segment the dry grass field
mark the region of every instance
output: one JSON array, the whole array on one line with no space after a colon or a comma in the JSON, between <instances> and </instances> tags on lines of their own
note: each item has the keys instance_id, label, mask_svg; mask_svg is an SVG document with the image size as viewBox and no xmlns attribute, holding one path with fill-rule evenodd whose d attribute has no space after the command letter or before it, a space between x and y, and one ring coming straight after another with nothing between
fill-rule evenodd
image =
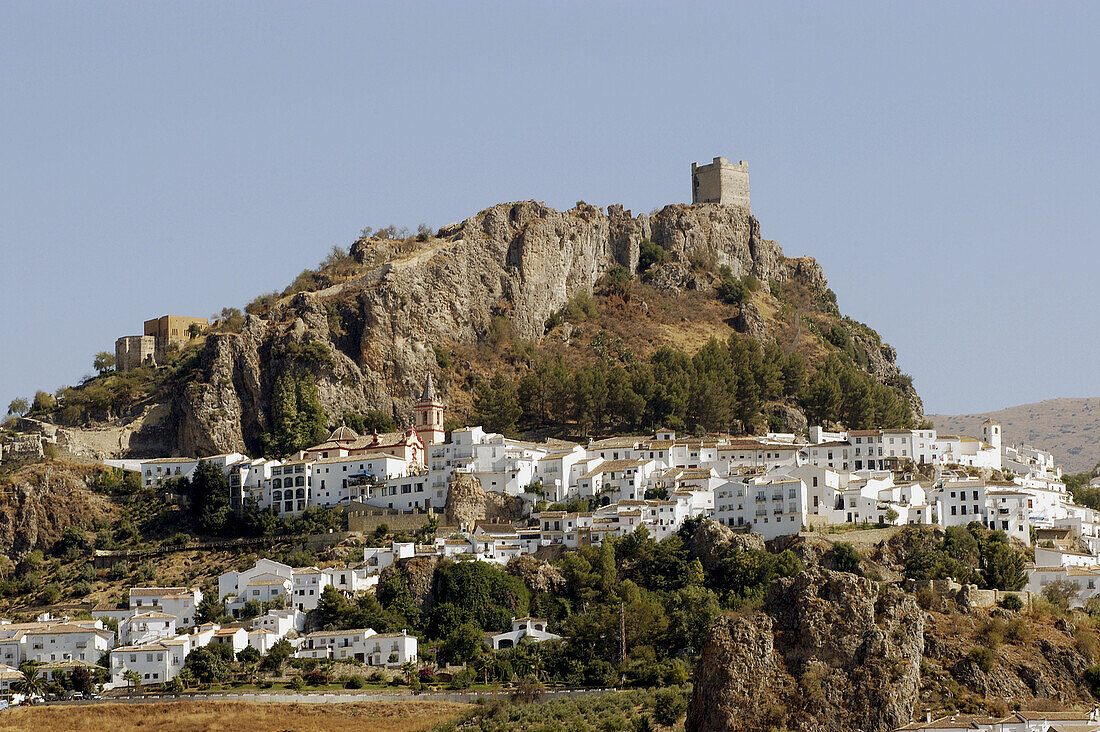
<instances>
[{"instance_id":1,"label":"dry grass field","mask_svg":"<svg viewBox=\"0 0 1100 732\"><path fill-rule=\"evenodd\" d=\"M130 704L105 703L86 706L51 706L19 708L0 713L0 729L32 732L78 732L170 729L174 732L217 731L281 732L324 730L328 732L346 732L368 730L375 732L414 732L427 729L460 713L467 705L442 702L372 702L348 704L300 704L188 701Z\"/></svg>"}]
</instances>

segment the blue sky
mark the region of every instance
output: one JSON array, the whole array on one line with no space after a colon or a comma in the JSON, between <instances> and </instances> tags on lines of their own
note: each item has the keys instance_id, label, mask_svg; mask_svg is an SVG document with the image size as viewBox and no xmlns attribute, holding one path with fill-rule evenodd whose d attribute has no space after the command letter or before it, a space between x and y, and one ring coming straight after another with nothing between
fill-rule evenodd
<instances>
[{"instance_id":1,"label":"blue sky","mask_svg":"<svg viewBox=\"0 0 1100 732\"><path fill-rule=\"evenodd\" d=\"M1099 6L1082 4L795 3L70 3L6 3L0 44L0 402L78 381L118 335L139 333L144 319L167 313L206 316L283 286L368 225L441 226L500 201L535 199L566 208L579 199L644 211L689 198L689 164L719 155L750 161L753 207L764 232L792 255L811 254L821 262L844 312L875 327L897 350L930 411L969 413L1058 396L1097 396L1098 200Z\"/></svg>"}]
</instances>

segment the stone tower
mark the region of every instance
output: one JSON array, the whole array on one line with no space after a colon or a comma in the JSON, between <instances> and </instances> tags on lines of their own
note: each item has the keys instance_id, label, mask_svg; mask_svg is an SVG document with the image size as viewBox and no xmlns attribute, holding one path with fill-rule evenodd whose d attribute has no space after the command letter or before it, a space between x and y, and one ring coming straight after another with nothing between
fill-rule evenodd
<instances>
[{"instance_id":1,"label":"stone tower","mask_svg":"<svg viewBox=\"0 0 1100 732\"><path fill-rule=\"evenodd\" d=\"M736 164L730 163L725 157L715 157L712 163L701 166L692 162L692 203L717 203L725 205L741 206L751 211L747 161L742 161Z\"/></svg>"},{"instance_id":2,"label":"stone tower","mask_svg":"<svg viewBox=\"0 0 1100 732\"><path fill-rule=\"evenodd\" d=\"M444 405L437 397L432 376L429 371L426 379L423 394L414 407L415 420L414 429L425 446L442 444L446 438L443 419L444 411Z\"/></svg>"}]
</instances>

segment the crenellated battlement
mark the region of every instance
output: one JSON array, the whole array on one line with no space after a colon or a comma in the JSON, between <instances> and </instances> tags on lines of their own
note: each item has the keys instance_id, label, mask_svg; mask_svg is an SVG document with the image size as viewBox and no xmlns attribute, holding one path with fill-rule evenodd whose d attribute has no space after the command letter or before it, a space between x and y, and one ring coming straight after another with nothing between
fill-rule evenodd
<instances>
[{"instance_id":1,"label":"crenellated battlement","mask_svg":"<svg viewBox=\"0 0 1100 732\"><path fill-rule=\"evenodd\" d=\"M730 162L724 157L715 157L711 164L702 165L692 162L692 203L717 203L725 205L742 206L751 211L747 162L743 160L735 164Z\"/></svg>"}]
</instances>

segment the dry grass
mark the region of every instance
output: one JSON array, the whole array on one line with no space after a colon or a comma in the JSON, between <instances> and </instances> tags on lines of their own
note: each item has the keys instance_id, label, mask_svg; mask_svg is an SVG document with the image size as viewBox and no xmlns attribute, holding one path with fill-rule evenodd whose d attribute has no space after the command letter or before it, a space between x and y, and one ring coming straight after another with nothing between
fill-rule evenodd
<instances>
[{"instance_id":1,"label":"dry grass","mask_svg":"<svg viewBox=\"0 0 1100 732\"><path fill-rule=\"evenodd\" d=\"M175 732L206 731L251 732L325 730L332 732L368 730L380 732L410 732L424 730L458 715L467 705L442 702L372 702L348 704L305 704L182 701L141 704L98 704L86 706L50 706L13 709L0 714L0 728L33 732L121 730L150 730L171 729Z\"/></svg>"}]
</instances>

